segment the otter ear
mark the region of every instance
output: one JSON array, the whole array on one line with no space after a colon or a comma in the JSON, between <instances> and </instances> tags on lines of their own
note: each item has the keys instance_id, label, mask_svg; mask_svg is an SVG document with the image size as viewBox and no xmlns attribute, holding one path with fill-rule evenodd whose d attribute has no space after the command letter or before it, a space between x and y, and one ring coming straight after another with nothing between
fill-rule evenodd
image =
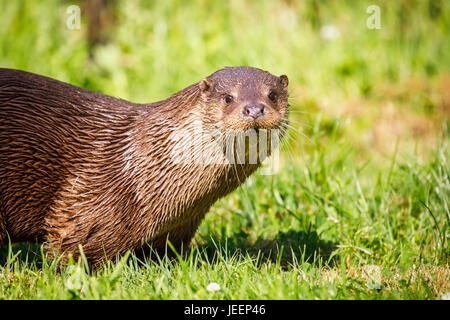
<instances>
[{"instance_id":1,"label":"otter ear","mask_svg":"<svg viewBox=\"0 0 450 320\"><path fill-rule=\"evenodd\" d=\"M213 87L212 83L208 78L204 78L199 82L199 86L202 93L210 93L212 91Z\"/></svg>"},{"instance_id":2,"label":"otter ear","mask_svg":"<svg viewBox=\"0 0 450 320\"><path fill-rule=\"evenodd\" d=\"M280 79L280 84L284 87L282 88L287 88L289 83L288 77L286 75L282 75L278 78Z\"/></svg>"}]
</instances>

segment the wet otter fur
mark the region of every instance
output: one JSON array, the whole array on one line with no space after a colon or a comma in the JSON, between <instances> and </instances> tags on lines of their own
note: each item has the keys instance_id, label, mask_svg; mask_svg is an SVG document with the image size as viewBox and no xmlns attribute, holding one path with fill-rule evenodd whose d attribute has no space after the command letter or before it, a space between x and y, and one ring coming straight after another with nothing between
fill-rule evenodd
<instances>
[{"instance_id":1,"label":"wet otter fur","mask_svg":"<svg viewBox=\"0 0 450 320\"><path fill-rule=\"evenodd\" d=\"M201 126L201 130L214 129L224 138L232 130L282 128L288 116L288 80L285 75L278 77L259 69L248 67L227 67L182 90L165 100L148 104L137 104L80 88L46 77L18 70L0 69L0 243L31 241L44 242L46 251L50 256L57 254L79 256L78 245L81 244L89 263L95 265L131 250L137 250L149 244L154 250L165 248L167 239L178 249L189 244L205 214L216 201L238 187L261 164L205 163L193 161L175 161L173 155L174 146ZM201 142L204 148L214 143L212 138Z\"/></svg>"}]
</instances>

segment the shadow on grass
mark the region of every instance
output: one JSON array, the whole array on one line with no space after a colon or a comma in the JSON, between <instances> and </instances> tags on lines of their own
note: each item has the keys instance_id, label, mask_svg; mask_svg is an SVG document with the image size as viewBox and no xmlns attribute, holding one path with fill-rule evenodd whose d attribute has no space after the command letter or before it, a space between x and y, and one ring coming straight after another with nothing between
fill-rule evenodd
<instances>
[{"instance_id":1,"label":"shadow on grass","mask_svg":"<svg viewBox=\"0 0 450 320\"><path fill-rule=\"evenodd\" d=\"M272 239L259 237L254 241L249 241L249 235L241 229L240 231L227 238L212 237L206 238L191 249L205 252L208 260L213 261L217 256L218 251L224 256L230 257L236 255L249 256L253 258L258 258L259 263L266 262L279 263L281 267L286 268L296 260L299 264L305 262L314 264L325 263L330 266L334 265L335 261L335 257L330 258L333 251L336 250L336 243L320 239L318 233L310 229L304 230L290 230L286 232L280 232ZM13 256L15 261L19 261L25 264L35 264L39 269L42 265L41 244L35 243L19 243L12 245L11 252L8 245L0 246L0 265L4 266Z\"/></svg>"},{"instance_id":2,"label":"shadow on grass","mask_svg":"<svg viewBox=\"0 0 450 320\"><path fill-rule=\"evenodd\" d=\"M42 259L41 248L42 244L36 243L22 242L22 243L11 244L11 252L9 245L4 245L0 246L0 266L4 266L13 256L15 258L12 260L18 261L29 264L35 263L37 267L41 267L42 263Z\"/></svg>"},{"instance_id":3,"label":"shadow on grass","mask_svg":"<svg viewBox=\"0 0 450 320\"><path fill-rule=\"evenodd\" d=\"M337 249L336 244L330 241L321 240L316 230L315 232L309 229L300 231L296 230L290 230L286 232L280 232L272 239L268 239L263 237L259 237L254 241L249 241L249 235L242 230L236 233L231 237L223 239L211 237L199 243L198 249L206 251L208 257L214 257L217 250L222 250L223 255L231 256L237 254L248 255L255 258L259 258L261 262L267 262L278 263L283 267L287 267L295 261L299 264L305 262L314 264L325 263L330 266L334 265L335 261L335 257L331 257L332 252Z\"/></svg>"}]
</instances>

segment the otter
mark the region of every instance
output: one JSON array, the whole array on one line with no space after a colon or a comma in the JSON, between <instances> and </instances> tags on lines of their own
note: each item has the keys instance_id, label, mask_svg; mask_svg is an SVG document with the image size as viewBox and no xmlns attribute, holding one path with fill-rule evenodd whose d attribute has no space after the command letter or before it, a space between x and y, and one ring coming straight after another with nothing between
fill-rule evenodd
<instances>
[{"instance_id":1,"label":"otter","mask_svg":"<svg viewBox=\"0 0 450 320\"><path fill-rule=\"evenodd\" d=\"M65 259L70 255L78 259L80 244L89 264L96 265L131 250L135 252L148 246L156 250L165 249L168 239L177 250L188 246L204 216L216 201L233 191L260 166L262 159L250 163L248 153L249 139L245 140L245 161L235 161L237 152L227 156L229 141L234 141L234 133L252 130L258 134L263 130L284 129L288 120L288 77L284 75L278 77L260 69L249 67L225 67L164 100L148 104L138 104L81 88L47 77L14 69L0 69L0 243L32 241L43 243L46 252L51 258L58 254ZM180 151L192 150L191 157L180 157ZM200 153L195 148L203 150L203 161L192 159ZM196 133L214 132L200 139L196 138ZM268 148L264 158L272 151Z\"/></svg>"}]
</instances>

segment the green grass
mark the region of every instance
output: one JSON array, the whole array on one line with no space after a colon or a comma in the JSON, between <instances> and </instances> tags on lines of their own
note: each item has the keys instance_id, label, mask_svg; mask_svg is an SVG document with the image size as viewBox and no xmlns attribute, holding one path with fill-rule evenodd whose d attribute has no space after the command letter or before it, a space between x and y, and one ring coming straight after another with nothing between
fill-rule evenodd
<instances>
[{"instance_id":1,"label":"green grass","mask_svg":"<svg viewBox=\"0 0 450 320\"><path fill-rule=\"evenodd\" d=\"M71 31L65 27L67 1L35 1L0 2L0 67L11 67L47 75L83 87L138 102L149 102L164 98L226 65L249 65L265 69L275 74L288 74L290 81L293 129L281 149L280 170L272 176L256 174L238 190L216 203L203 222L186 257L170 260L164 257L138 263L134 256L106 265L97 272L88 271L83 261L72 262L67 269L56 272L54 261L45 260L39 245L20 245L0 248L0 298L5 299L439 299L450 290L449 242L450 200L450 96L450 9L447 1L245 1L219 2L125 1L116 7L116 26L106 29L108 41L94 49L90 60L83 16L81 31ZM375 3L381 7L381 30L366 29L366 7ZM330 40L319 37L323 25L334 25L341 36ZM206 288L213 281L220 285L220 291L209 292Z\"/></svg>"},{"instance_id":2,"label":"green grass","mask_svg":"<svg viewBox=\"0 0 450 320\"><path fill-rule=\"evenodd\" d=\"M11 251L4 267L0 269L0 297L7 299L96 299L100 298L119 299L313 299L437 299L449 290L448 249L448 200L450 196L449 167L445 160L446 156L442 148L427 165L419 165L414 161L404 164L401 160L394 164L389 178L389 170L376 172L373 179L367 179L366 169L347 167L348 156L313 156L305 160L300 169L287 169L272 179L268 188L267 177L258 175L252 178L252 186L246 186L217 204L202 225L195 239L196 243L185 258L138 263L134 257L105 267L98 272L88 273L82 260L57 273L52 262L41 258L39 246L19 247ZM210 282L217 282L221 288L218 292L210 293L205 289ZM20 249L24 252L16 257L12 256Z\"/></svg>"}]
</instances>

